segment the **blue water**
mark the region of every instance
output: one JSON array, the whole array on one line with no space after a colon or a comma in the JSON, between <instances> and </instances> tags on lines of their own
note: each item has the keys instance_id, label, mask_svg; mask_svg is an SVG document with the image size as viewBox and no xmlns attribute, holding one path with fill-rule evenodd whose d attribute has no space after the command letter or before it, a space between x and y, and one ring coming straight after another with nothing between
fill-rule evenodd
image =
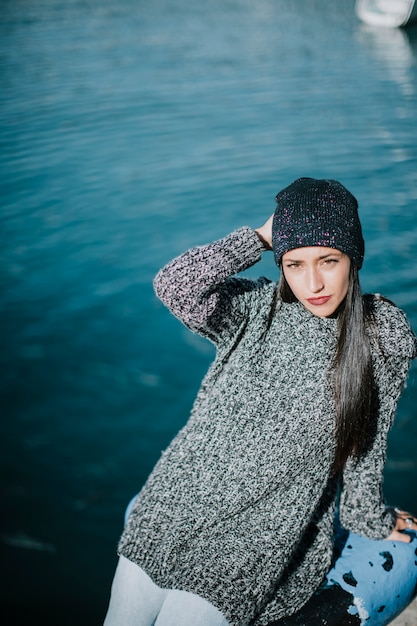
<instances>
[{"instance_id":1,"label":"blue water","mask_svg":"<svg viewBox=\"0 0 417 626\"><path fill-rule=\"evenodd\" d=\"M403 307L417 330L417 32L373 29L357 22L353 0L228 0L194 3L183 0L65 0L0 0L1 339L2 446L1 551L4 579L0 588L2 612L14 609L14 624L100 624L105 611L125 504L140 487L159 454L186 419L198 385L213 355L211 346L189 333L165 311L152 294L151 279L161 265L185 248L214 239L245 223L256 228L273 211L275 193L300 175L339 178L358 197L368 250L362 274L363 290L380 291ZM386 475L386 494L389 501L417 512L417 374L414 366L391 435ZM267 258L250 273L277 275L271 258Z\"/></svg>"}]
</instances>

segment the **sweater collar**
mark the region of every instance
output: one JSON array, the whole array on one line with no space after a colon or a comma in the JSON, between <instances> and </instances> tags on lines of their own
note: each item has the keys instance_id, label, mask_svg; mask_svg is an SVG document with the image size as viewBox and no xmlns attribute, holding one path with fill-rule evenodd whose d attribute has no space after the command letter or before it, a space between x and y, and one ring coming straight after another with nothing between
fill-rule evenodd
<instances>
[{"instance_id":1,"label":"sweater collar","mask_svg":"<svg viewBox=\"0 0 417 626\"><path fill-rule=\"evenodd\" d=\"M298 301L291 303L281 302L281 308L284 313L290 315L296 319L301 323L304 323L311 327L322 328L324 329L335 330L337 326L337 318L319 317L309 311Z\"/></svg>"}]
</instances>

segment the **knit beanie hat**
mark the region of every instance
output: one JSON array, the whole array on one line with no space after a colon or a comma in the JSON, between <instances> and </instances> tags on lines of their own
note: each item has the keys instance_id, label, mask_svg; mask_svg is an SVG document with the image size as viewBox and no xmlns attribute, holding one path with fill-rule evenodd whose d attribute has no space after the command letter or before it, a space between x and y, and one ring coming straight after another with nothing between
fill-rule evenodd
<instances>
[{"instance_id":1,"label":"knit beanie hat","mask_svg":"<svg viewBox=\"0 0 417 626\"><path fill-rule=\"evenodd\" d=\"M278 193L276 197L277 207L273 218L272 235L272 245L277 265L280 265L283 254L290 250L301 247L322 246L337 249L347 254L359 270L362 266L364 254L364 243L361 226L358 214L358 203L354 196L338 181L333 180L306 178L300 178Z\"/></svg>"}]
</instances>

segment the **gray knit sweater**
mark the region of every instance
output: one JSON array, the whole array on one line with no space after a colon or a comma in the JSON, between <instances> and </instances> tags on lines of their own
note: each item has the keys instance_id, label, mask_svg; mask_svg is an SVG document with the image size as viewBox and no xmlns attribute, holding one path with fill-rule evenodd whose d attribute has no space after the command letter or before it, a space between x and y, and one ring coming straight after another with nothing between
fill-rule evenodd
<instances>
[{"instance_id":1,"label":"gray knit sweater","mask_svg":"<svg viewBox=\"0 0 417 626\"><path fill-rule=\"evenodd\" d=\"M255 281L233 276L258 261L264 248L253 230L245 226L216 242L189 250L160 271L155 280L156 294L190 329L210 339L217 346L216 359L203 380L189 420L162 455L138 497L120 541L119 553L137 563L162 587L185 589L204 596L221 610L233 626L262 625L298 610L316 589L331 564L333 541L333 521L336 485L330 475L335 448L334 429L335 411L328 373L336 342L336 320L313 316L299 303L279 303L268 330L268 321L276 285L266 279ZM358 462L349 461L344 472L340 509L341 523L350 530L374 538L385 538L393 529L393 516L382 500L382 478L387 436L411 360L416 354L416 340L402 311L385 301L375 301L378 333L370 338L379 397L379 429L371 450Z\"/></svg>"}]
</instances>

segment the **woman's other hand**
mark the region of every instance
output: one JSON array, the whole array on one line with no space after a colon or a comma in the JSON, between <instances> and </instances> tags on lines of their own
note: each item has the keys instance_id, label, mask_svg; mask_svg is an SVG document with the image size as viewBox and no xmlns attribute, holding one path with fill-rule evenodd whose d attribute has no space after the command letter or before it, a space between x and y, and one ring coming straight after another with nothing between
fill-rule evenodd
<instances>
[{"instance_id":1,"label":"woman's other hand","mask_svg":"<svg viewBox=\"0 0 417 626\"><path fill-rule=\"evenodd\" d=\"M411 540L410 536L402 531L407 530L412 530L417 531L417 518L408 512L397 509L394 510L396 517L396 521L395 526L393 532L386 539L406 542L410 542Z\"/></svg>"}]
</instances>

